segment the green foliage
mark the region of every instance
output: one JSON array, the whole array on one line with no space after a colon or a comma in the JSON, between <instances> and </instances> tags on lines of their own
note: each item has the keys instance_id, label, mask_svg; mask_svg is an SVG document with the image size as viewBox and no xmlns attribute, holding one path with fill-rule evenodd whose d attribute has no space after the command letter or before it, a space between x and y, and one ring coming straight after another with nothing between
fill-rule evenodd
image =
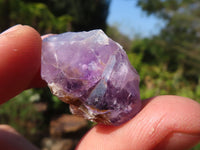
<instances>
[{"instance_id":1,"label":"green foliage","mask_svg":"<svg viewBox=\"0 0 200 150\"><path fill-rule=\"evenodd\" d=\"M158 35L148 39L138 39L133 42L132 48L130 54L129 54L131 59L134 59L136 64L131 60L132 64L136 66L141 78L140 91L141 89L141 96L143 99L158 95L169 94L178 95L188 97L197 101L200 102L200 64L200 49L198 41L199 37L198 33L200 32L200 22L199 18L200 12L200 2L196 0L157 0L153 1L149 0L138 0L138 5L145 11L149 14L156 15L162 19L166 21L166 27L162 29L161 33ZM138 60L142 60L139 63ZM131 58L133 56L136 58ZM140 59L135 59L138 57Z\"/></svg>"},{"instance_id":2,"label":"green foliage","mask_svg":"<svg viewBox=\"0 0 200 150\"><path fill-rule=\"evenodd\" d=\"M162 19L166 21L166 27L162 29L161 34L156 37L166 45L163 49L168 56L174 59L169 61L176 63L173 67L171 63L169 64L174 72L181 63L184 69L183 74L186 78L194 79L197 82L200 72L200 49L199 44L200 20L200 2L197 0L154 0L156 1L148 0L138 0L138 5L145 11L149 14L156 15Z\"/></svg>"},{"instance_id":3,"label":"green foliage","mask_svg":"<svg viewBox=\"0 0 200 150\"><path fill-rule=\"evenodd\" d=\"M108 13L108 8L111 0L103 0L99 1L87 0L84 1L80 0L48 0L50 1L42 0L0 0L0 19L4 21L0 25L0 31L4 30L10 26L17 24L24 24L29 25L33 27L42 34L51 33L58 33L65 32L71 30L75 31L82 30L89 30L93 29L100 28L104 30L106 29L106 20Z\"/></svg>"},{"instance_id":4,"label":"green foliage","mask_svg":"<svg viewBox=\"0 0 200 150\"><path fill-rule=\"evenodd\" d=\"M9 26L17 24L24 24L29 25L35 28L39 32L43 34L45 33L56 32L63 32L69 29L71 20L72 20L70 16L66 14L62 16L58 17L55 17L54 15L48 8L45 4L41 3L26 3L20 0L16 0L14 1L10 0L5 2L5 0L0 0L0 1L3 5L0 6L8 8L8 10L4 10L1 12L0 10L0 19L3 20L7 20L5 25L3 24L0 25L0 29L4 30L5 29ZM7 11L7 15L5 16L3 11Z\"/></svg>"},{"instance_id":5,"label":"green foliage","mask_svg":"<svg viewBox=\"0 0 200 150\"><path fill-rule=\"evenodd\" d=\"M106 19L108 14L108 10L110 2L110 0L101 0L99 1L89 0L47 0L49 1L43 0L36 0L36 1L41 2L45 4L49 9L56 17L60 17L64 15L67 15L71 17L70 20L70 27L69 29L74 31L87 30L95 29L100 28L104 30L106 29ZM30 2L30 1L35 2L35 1L31 0L23 0Z\"/></svg>"},{"instance_id":6,"label":"green foliage","mask_svg":"<svg viewBox=\"0 0 200 150\"><path fill-rule=\"evenodd\" d=\"M199 150L200 148L200 143L198 144L193 148L190 150Z\"/></svg>"},{"instance_id":7,"label":"green foliage","mask_svg":"<svg viewBox=\"0 0 200 150\"><path fill-rule=\"evenodd\" d=\"M40 133L46 126L42 123L45 123L43 121L44 119L41 113L36 110L32 102L32 101L36 101L39 99L39 95L32 90L28 90L24 92L23 93L12 99L6 103L0 106L0 124L8 124L15 128L18 131L27 138L33 142L38 144L40 137L37 137L42 133Z\"/></svg>"},{"instance_id":8,"label":"green foliage","mask_svg":"<svg viewBox=\"0 0 200 150\"><path fill-rule=\"evenodd\" d=\"M171 67L171 62L173 57L167 55L167 54L162 47L162 43L158 43L153 40L155 39L140 39L142 40L136 39L138 40L133 41L133 45L131 51L128 52L128 56L131 63L136 69L138 72L140 76L140 86L141 98L144 99L154 96L159 95L164 95L168 94L177 95L188 97L198 101L200 100L199 94L200 90L199 89L200 83L199 83L194 82L194 80L189 80L183 76L184 72L184 69L182 65L177 63L176 67L172 72Z\"/></svg>"},{"instance_id":9,"label":"green foliage","mask_svg":"<svg viewBox=\"0 0 200 150\"><path fill-rule=\"evenodd\" d=\"M123 43L123 47L125 50L129 50L131 45L131 40L125 35L124 35L120 32L119 31L117 27L118 26L108 26L106 30L106 33L110 38L111 36L113 40L119 43Z\"/></svg>"},{"instance_id":10,"label":"green foliage","mask_svg":"<svg viewBox=\"0 0 200 150\"><path fill-rule=\"evenodd\" d=\"M96 1L92 0L72 0L73 2L69 10L71 12L69 12L74 18L72 25L75 31L86 30L96 29L99 28L105 30L106 28L106 19L108 14L108 10L110 2L110 0L100 0Z\"/></svg>"}]
</instances>

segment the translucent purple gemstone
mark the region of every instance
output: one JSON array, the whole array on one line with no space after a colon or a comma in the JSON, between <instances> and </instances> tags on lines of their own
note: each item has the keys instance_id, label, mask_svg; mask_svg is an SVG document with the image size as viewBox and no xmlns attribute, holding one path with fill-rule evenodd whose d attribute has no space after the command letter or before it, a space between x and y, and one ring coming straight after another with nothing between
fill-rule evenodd
<instances>
[{"instance_id":1,"label":"translucent purple gemstone","mask_svg":"<svg viewBox=\"0 0 200 150\"><path fill-rule=\"evenodd\" d=\"M139 76L136 71L131 65L125 52L121 46L106 36L102 30L94 30L87 32L69 32L57 35L53 35L48 37L43 40L42 49L42 77L48 84L53 94L57 96L65 102L70 104L70 108L72 113L96 122L111 125L119 125L129 120L139 112L141 108L140 94L139 91Z\"/></svg>"}]
</instances>

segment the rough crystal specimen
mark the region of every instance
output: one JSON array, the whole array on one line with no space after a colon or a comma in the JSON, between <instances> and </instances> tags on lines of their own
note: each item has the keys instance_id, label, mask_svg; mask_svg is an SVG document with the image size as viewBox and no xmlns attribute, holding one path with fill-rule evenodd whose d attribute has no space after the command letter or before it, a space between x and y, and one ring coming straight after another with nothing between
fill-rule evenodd
<instances>
[{"instance_id":1,"label":"rough crystal specimen","mask_svg":"<svg viewBox=\"0 0 200 150\"><path fill-rule=\"evenodd\" d=\"M129 120L140 111L141 105L139 90L139 76L136 71L129 62L126 53L119 44L107 37L102 30L93 30L88 32L69 32L57 35L53 35L48 37L43 40L42 49L42 68L41 66L42 77L48 84L53 94L57 96L65 102L70 104L70 108L72 113L96 122L111 125L119 125Z\"/></svg>"}]
</instances>

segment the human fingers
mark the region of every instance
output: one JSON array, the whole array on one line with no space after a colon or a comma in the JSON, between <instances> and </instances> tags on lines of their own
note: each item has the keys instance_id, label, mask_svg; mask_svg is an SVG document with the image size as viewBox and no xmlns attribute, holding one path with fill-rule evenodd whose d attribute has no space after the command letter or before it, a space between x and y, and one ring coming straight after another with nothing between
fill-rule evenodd
<instances>
[{"instance_id":1,"label":"human fingers","mask_svg":"<svg viewBox=\"0 0 200 150\"><path fill-rule=\"evenodd\" d=\"M188 149L197 144L200 139L200 104L190 99L182 97L174 96L158 96L143 102L144 106L140 113L136 115L133 119L123 125L117 127L101 125L97 125L89 131L81 141L76 150L86 150L90 148L94 150L148 150L152 149L169 150L183 150Z\"/></svg>"},{"instance_id":2,"label":"human fingers","mask_svg":"<svg viewBox=\"0 0 200 150\"><path fill-rule=\"evenodd\" d=\"M7 125L0 125L0 141L1 149L4 150L38 150L37 148L28 141L15 130L11 127Z\"/></svg>"},{"instance_id":3,"label":"human fingers","mask_svg":"<svg viewBox=\"0 0 200 150\"><path fill-rule=\"evenodd\" d=\"M15 26L9 30L0 34L0 57L1 55L0 64L0 103L2 103L8 100L21 92L26 89L31 87L42 86L44 85L44 82L41 80L40 75L41 52L41 38L37 31L36 31L32 28L28 26L16 25L18 26Z\"/></svg>"}]
</instances>

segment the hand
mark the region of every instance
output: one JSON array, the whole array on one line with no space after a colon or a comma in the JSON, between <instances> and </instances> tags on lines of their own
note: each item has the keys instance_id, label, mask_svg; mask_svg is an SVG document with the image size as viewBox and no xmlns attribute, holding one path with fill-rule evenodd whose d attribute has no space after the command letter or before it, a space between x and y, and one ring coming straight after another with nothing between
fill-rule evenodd
<instances>
[{"instance_id":1,"label":"hand","mask_svg":"<svg viewBox=\"0 0 200 150\"><path fill-rule=\"evenodd\" d=\"M77 150L86 150L90 149L95 150L143 150L158 149L179 150L189 149L200 141L200 104L190 99L176 96L157 96L143 101L143 108L140 113L127 123L117 127L98 125L91 129L83 138L77 147ZM0 64L0 104L8 100L24 90L33 87L41 87L46 84L41 80L40 75L41 39L39 34L33 29L27 26L15 26L8 31L0 35L0 57L1 55ZM23 149L36 150L38 149L20 135L15 130L10 127L5 125L0 125L0 141L1 149L12 150L10 149L21 150Z\"/></svg>"}]
</instances>

